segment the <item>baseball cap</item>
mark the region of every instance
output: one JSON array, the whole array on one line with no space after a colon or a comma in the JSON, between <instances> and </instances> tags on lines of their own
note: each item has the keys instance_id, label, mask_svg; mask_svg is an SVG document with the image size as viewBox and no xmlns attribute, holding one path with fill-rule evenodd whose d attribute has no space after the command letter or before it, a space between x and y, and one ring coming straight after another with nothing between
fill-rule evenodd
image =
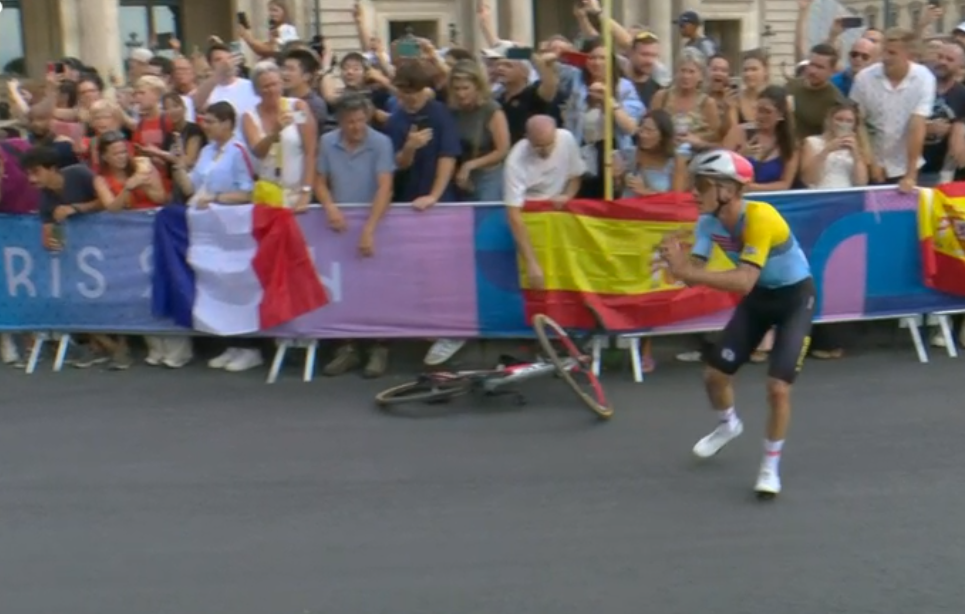
<instances>
[{"instance_id":1,"label":"baseball cap","mask_svg":"<svg viewBox=\"0 0 965 614\"><path fill-rule=\"evenodd\" d=\"M481 54L484 59L505 59L508 49L519 47L515 42L506 40L500 40L497 44L489 48L481 50Z\"/></svg>"},{"instance_id":2,"label":"baseball cap","mask_svg":"<svg viewBox=\"0 0 965 614\"><path fill-rule=\"evenodd\" d=\"M691 24L695 25L699 25L702 23L701 19L699 15L696 11L688 10L680 14L680 15L674 23L678 25Z\"/></svg>"},{"instance_id":3,"label":"baseball cap","mask_svg":"<svg viewBox=\"0 0 965 614\"><path fill-rule=\"evenodd\" d=\"M965 22L963 22L954 28L954 31L959 32L965 33Z\"/></svg>"},{"instance_id":4,"label":"baseball cap","mask_svg":"<svg viewBox=\"0 0 965 614\"><path fill-rule=\"evenodd\" d=\"M130 54L130 59L137 62L148 63L154 58L154 54L148 49L144 48L137 48L132 50Z\"/></svg>"}]
</instances>

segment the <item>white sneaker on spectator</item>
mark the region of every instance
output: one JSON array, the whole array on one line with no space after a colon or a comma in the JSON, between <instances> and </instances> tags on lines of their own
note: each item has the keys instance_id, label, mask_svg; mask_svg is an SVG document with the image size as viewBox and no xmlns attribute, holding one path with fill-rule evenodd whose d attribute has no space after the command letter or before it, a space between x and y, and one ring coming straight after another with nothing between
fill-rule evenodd
<instances>
[{"instance_id":1,"label":"white sneaker on spectator","mask_svg":"<svg viewBox=\"0 0 965 614\"><path fill-rule=\"evenodd\" d=\"M715 455L728 443L742 434L743 430L743 424L738 418L732 423L722 422L709 434L696 443L693 449L693 453L697 456L704 459L709 458Z\"/></svg>"},{"instance_id":2,"label":"white sneaker on spectator","mask_svg":"<svg viewBox=\"0 0 965 614\"><path fill-rule=\"evenodd\" d=\"M677 360L683 362L700 362L702 359L702 353L699 351L690 351L677 354L676 357Z\"/></svg>"},{"instance_id":3,"label":"white sneaker on spectator","mask_svg":"<svg viewBox=\"0 0 965 614\"><path fill-rule=\"evenodd\" d=\"M164 353L163 346L164 340L162 337L150 336L145 336L144 339L148 352L145 363L151 366L158 366L162 364L164 357Z\"/></svg>"},{"instance_id":4,"label":"white sneaker on spectator","mask_svg":"<svg viewBox=\"0 0 965 614\"><path fill-rule=\"evenodd\" d=\"M167 337L162 340L163 357L162 361L164 366L173 369L178 369L183 367L193 360L193 354L192 341L190 337Z\"/></svg>"},{"instance_id":5,"label":"white sneaker on spectator","mask_svg":"<svg viewBox=\"0 0 965 614\"><path fill-rule=\"evenodd\" d=\"M5 334L0 335L0 360L4 364L14 364L20 362L21 359L19 350L12 334L3 333Z\"/></svg>"},{"instance_id":6,"label":"white sneaker on spectator","mask_svg":"<svg viewBox=\"0 0 965 614\"><path fill-rule=\"evenodd\" d=\"M754 490L760 496L766 498L770 498L775 496L781 492L781 480L778 472L765 463L761 466Z\"/></svg>"},{"instance_id":7,"label":"white sneaker on spectator","mask_svg":"<svg viewBox=\"0 0 965 614\"><path fill-rule=\"evenodd\" d=\"M465 344L467 340L444 339L440 339L435 341L429 350L424 360L425 365L435 366L443 364L452 358Z\"/></svg>"},{"instance_id":8,"label":"white sneaker on spectator","mask_svg":"<svg viewBox=\"0 0 965 614\"><path fill-rule=\"evenodd\" d=\"M235 357L224 367L226 371L233 372L241 372L263 365L264 361L261 351L257 349L236 349Z\"/></svg>"},{"instance_id":9,"label":"white sneaker on spectator","mask_svg":"<svg viewBox=\"0 0 965 614\"><path fill-rule=\"evenodd\" d=\"M208 367L216 369L221 369L226 368L226 366L234 360L241 350L238 348L228 348L227 350L218 356L208 361Z\"/></svg>"}]
</instances>

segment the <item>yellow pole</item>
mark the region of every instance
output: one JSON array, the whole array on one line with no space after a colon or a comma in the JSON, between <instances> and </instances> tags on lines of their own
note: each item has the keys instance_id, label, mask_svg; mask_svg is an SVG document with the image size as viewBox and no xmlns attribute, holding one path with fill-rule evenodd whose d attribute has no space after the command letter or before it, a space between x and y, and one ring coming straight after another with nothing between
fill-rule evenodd
<instances>
[{"instance_id":1,"label":"yellow pole","mask_svg":"<svg viewBox=\"0 0 965 614\"><path fill-rule=\"evenodd\" d=\"M602 0L601 27L602 27L603 43L606 51L605 74L604 119L603 174L604 188L604 199L613 200L614 196L613 173L614 109L614 101L613 96L615 75L613 74L614 68L612 60L614 56L613 39L611 25L613 0Z\"/></svg>"}]
</instances>

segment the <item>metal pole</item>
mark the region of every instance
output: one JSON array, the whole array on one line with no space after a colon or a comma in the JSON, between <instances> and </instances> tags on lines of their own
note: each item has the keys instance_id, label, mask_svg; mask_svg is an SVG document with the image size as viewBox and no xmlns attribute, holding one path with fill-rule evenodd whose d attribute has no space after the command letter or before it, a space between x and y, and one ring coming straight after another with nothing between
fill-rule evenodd
<instances>
[{"instance_id":1,"label":"metal pole","mask_svg":"<svg viewBox=\"0 0 965 614\"><path fill-rule=\"evenodd\" d=\"M321 26L321 9L320 0L314 0L313 6L314 12L314 32L316 36L320 36L322 31Z\"/></svg>"},{"instance_id":2,"label":"metal pole","mask_svg":"<svg viewBox=\"0 0 965 614\"><path fill-rule=\"evenodd\" d=\"M604 184L604 199L613 201L614 195L613 168L614 138L614 102L613 95L615 78L613 60L614 56L613 39L611 25L613 0L602 0L601 25L604 45L606 52L605 75L604 114L603 178Z\"/></svg>"}]
</instances>

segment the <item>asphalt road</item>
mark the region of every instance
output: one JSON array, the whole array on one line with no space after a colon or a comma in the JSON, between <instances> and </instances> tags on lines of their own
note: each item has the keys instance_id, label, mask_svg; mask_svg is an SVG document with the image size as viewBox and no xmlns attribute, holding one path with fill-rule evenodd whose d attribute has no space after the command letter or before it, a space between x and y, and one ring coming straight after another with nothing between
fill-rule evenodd
<instances>
[{"instance_id":1,"label":"asphalt road","mask_svg":"<svg viewBox=\"0 0 965 614\"><path fill-rule=\"evenodd\" d=\"M372 383L351 376L304 385L293 377L270 388L262 383L263 373L234 375L194 368L172 373L139 367L129 372L0 373L0 612L7 614L305 614L697 614L959 614L965 606L965 445L965 408L958 385L965 363L938 356L925 367L906 350L881 350L835 363L809 363L796 393L797 411L783 466L785 493L774 503L757 503L750 494L759 459L763 417L762 368L743 371L738 406L747 426L744 437L711 462L699 465L690 458L690 446L712 426L694 365L665 365L644 385L633 385L626 374L608 377L608 388L619 409L613 421L600 425L576 405L561 382L548 380L531 387L526 408L503 402L454 406L444 415L422 419L387 416L372 409L371 394L402 375Z\"/></svg>"}]
</instances>

